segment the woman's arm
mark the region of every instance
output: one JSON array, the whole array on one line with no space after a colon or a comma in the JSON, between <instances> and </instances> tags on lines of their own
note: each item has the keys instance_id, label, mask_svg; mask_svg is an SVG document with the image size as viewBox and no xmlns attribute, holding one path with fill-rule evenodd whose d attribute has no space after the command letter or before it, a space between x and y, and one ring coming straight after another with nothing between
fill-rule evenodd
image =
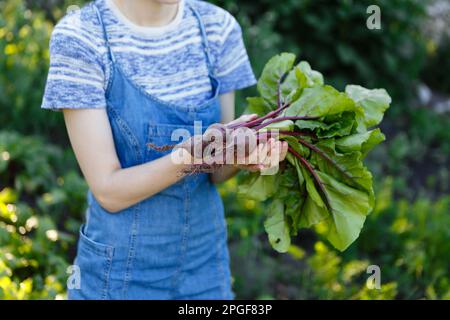
<instances>
[{"instance_id":1,"label":"woman's arm","mask_svg":"<svg viewBox=\"0 0 450 320\"><path fill-rule=\"evenodd\" d=\"M70 140L78 162L90 188L97 200L104 209L111 212L117 212L133 205L163 190L178 181L182 178L183 164L175 164L172 160L170 154L153 161L133 167L122 169L115 149L109 120L105 109L80 109L76 110L64 109L64 116ZM188 152L181 149L186 160L182 163L189 163L190 156Z\"/></svg>"}]
</instances>

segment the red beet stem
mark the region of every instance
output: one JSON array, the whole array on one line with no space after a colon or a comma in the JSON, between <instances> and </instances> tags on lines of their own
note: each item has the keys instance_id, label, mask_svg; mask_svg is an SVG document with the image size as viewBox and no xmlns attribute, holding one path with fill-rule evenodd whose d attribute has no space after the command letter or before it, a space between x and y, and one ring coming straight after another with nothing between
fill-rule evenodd
<instances>
[{"instance_id":1,"label":"red beet stem","mask_svg":"<svg viewBox=\"0 0 450 320\"><path fill-rule=\"evenodd\" d=\"M322 182L317 174L314 169L308 161L293 149L289 146L288 147L288 151L301 161L302 165L310 172L316 185L319 189L319 191L321 194L325 204L330 213L332 212L332 208L326 191Z\"/></svg>"}]
</instances>

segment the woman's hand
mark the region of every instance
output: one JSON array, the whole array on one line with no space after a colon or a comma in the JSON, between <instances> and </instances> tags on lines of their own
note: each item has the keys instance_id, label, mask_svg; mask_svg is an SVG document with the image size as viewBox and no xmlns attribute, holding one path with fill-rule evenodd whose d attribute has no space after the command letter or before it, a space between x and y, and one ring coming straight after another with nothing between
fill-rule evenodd
<instances>
[{"instance_id":1,"label":"woman's hand","mask_svg":"<svg viewBox=\"0 0 450 320\"><path fill-rule=\"evenodd\" d=\"M242 164L237 163L235 166L240 169L241 169L253 172L259 171L264 172L269 172L285 159L288 151L288 146L287 142L283 141L279 141L271 137L268 141L259 143L257 147L251 152L249 156L244 159L244 161L240 161Z\"/></svg>"},{"instance_id":2,"label":"woman's hand","mask_svg":"<svg viewBox=\"0 0 450 320\"><path fill-rule=\"evenodd\" d=\"M257 171L263 171L265 172L273 168L278 166L279 162L282 162L286 157L288 150L288 146L287 142L279 141L274 138L267 139L267 137L261 136L258 141L256 135L252 130L248 129L248 132L244 132L244 134L251 138L255 139L255 143L240 142L245 144L242 147L238 142L236 146L238 149L248 147L248 153L246 153L244 157L237 158L237 162L233 165L237 168L254 172ZM257 114L252 114L248 115L244 115L226 125L231 125L237 123L248 122L257 118Z\"/></svg>"},{"instance_id":3,"label":"woman's hand","mask_svg":"<svg viewBox=\"0 0 450 320\"><path fill-rule=\"evenodd\" d=\"M287 142L278 141L273 136L269 139L264 135L257 136L256 132L245 127L235 130L226 129L231 125L250 121L256 118L256 114L249 115L244 115L235 120L226 124L214 124L207 129L203 137L203 141L210 142L213 135L219 132L225 133L224 138L226 139L225 143L226 147L220 152L215 154L214 159L216 162L221 161L225 164L240 169L252 171L266 171L278 166L279 162L283 161L287 155L288 147ZM232 150L234 153L234 157L226 157L225 152Z\"/></svg>"},{"instance_id":4,"label":"woman's hand","mask_svg":"<svg viewBox=\"0 0 450 320\"><path fill-rule=\"evenodd\" d=\"M288 147L287 142L279 141L272 134L271 138L263 134L257 135L255 131L244 127L234 130L226 129L231 125L238 123L248 122L257 118L256 114L244 115L226 124L214 124L207 129L203 137L207 141L211 141L211 136L218 132L212 129L220 130L225 133L226 141L226 147L209 159L216 163L221 162L219 163L226 164L212 174L212 181L216 183L225 181L240 170L245 170L255 172L259 171L263 174L275 174L274 169L278 169L278 164L286 158ZM231 150L234 156L226 158L226 152Z\"/></svg>"}]
</instances>

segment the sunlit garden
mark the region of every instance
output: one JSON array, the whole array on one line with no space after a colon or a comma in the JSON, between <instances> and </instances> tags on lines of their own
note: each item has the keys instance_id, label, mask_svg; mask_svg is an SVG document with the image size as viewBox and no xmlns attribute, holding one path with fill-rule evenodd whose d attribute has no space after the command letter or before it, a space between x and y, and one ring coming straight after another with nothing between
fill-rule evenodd
<instances>
[{"instance_id":1,"label":"sunlit garden","mask_svg":"<svg viewBox=\"0 0 450 320\"><path fill-rule=\"evenodd\" d=\"M233 284L237 299L450 299L450 76L450 2L443 0L314 1L302 0L280 1L221 0L213 2L230 11L240 23L252 65L258 78L267 60L281 52L294 52L300 60L306 60L324 75L326 82L340 90L352 82L368 88L385 88L393 100L380 126L387 139L371 152L365 161L374 176L375 204L358 239L344 252L337 251L326 239L327 229L320 223L312 229L300 229L285 253L279 253L272 248L264 228L266 203L240 196L237 191L245 176L239 175L219 186L224 201L227 220ZM66 283L75 254L79 228L84 218L87 187L71 149L61 113L40 109L49 63L49 40L54 26L71 5L81 6L87 1L41 0L0 0L0 299L67 299ZM367 6L375 4L381 8L381 29L370 29L366 26ZM237 94L237 113L241 114L247 106L245 97L257 95L254 87ZM381 278L379 288L367 284L371 266L379 267Z\"/></svg>"}]
</instances>

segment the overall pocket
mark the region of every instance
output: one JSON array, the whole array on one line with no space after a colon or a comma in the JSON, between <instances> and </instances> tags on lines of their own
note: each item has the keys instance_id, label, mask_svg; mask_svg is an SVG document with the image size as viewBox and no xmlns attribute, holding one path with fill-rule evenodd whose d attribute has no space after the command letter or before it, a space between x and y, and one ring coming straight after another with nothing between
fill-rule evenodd
<instances>
[{"instance_id":1,"label":"overall pocket","mask_svg":"<svg viewBox=\"0 0 450 320\"><path fill-rule=\"evenodd\" d=\"M80 229L77 253L75 264L79 269L80 273L80 288L72 289L69 290L69 299L78 299L101 300L107 299L108 295L109 280L110 276L112 261L114 253L114 247L104 244L99 243L88 238L84 230L85 225L82 225Z\"/></svg>"},{"instance_id":2,"label":"overall pocket","mask_svg":"<svg viewBox=\"0 0 450 320\"><path fill-rule=\"evenodd\" d=\"M168 150L159 150L157 149L166 146L174 146L195 135L202 134L207 127L203 127L196 128L192 125L159 124L148 124L147 140L147 161L152 161L173 152L173 148L168 148ZM204 173L203 173L190 176L188 175L163 191L164 194L171 195L179 195L178 189L184 184L188 183L188 189L194 189L202 182L208 179L209 174ZM181 161L181 159L176 159L176 161ZM176 156L178 152L173 155Z\"/></svg>"},{"instance_id":3,"label":"overall pocket","mask_svg":"<svg viewBox=\"0 0 450 320\"><path fill-rule=\"evenodd\" d=\"M147 141L147 160L154 160L170 153L173 149L169 148L166 150L157 150L169 146L174 146L187 139L194 135L194 126L179 125L171 124L148 124Z\"/></svg>"}]
</instances>

